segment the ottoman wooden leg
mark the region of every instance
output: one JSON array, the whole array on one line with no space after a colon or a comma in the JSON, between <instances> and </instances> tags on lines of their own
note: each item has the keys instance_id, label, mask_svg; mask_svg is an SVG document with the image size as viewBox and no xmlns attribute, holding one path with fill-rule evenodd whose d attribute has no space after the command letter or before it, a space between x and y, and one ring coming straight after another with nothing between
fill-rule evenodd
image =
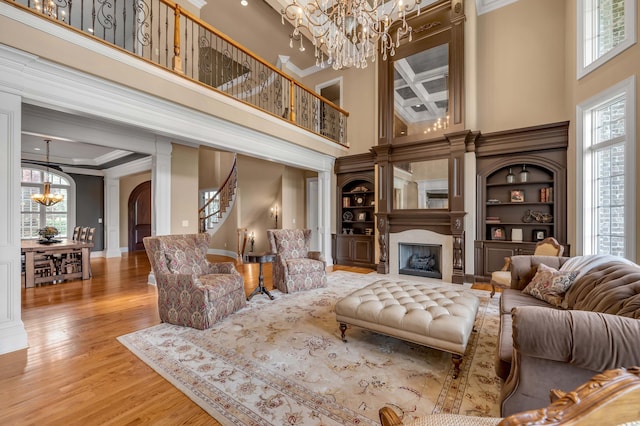
<instances>
[{"instance_id":1,"label":"ottoman wooden leg","mask_svg":"<svg viewBox=\"0 0 640 426\"><path fill-rule=\"evenodd\" d=\"M347 329L347 325L344 323L340 323L340 326L339 326L341 333L341 338L343 342L347 342L347 341L345 337L345 333Z\"/></svg>"},{"instance_id":2,"label":"ottoman wooden leg","mask_svg":"<svg viewBox=\"0 0 640 426\"><path fill-rule=\"evenodd\" d=\"M462 362L462 356L457 354L452 354L452 359L454 366L453 379L457 378L460 372L460 366Z\"/></svg>"}]
</instances>

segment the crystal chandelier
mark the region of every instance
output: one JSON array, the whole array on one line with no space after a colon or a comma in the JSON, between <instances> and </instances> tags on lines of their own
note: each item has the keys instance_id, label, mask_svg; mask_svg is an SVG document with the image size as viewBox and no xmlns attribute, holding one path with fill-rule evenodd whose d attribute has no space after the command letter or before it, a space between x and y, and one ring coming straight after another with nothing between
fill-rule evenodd
<instances>
[{"instance_id":1,"label":"crystal chandelier","mask_svg":"<svg viewBox=\"0 0 640 426\"><path fill-rule=\"evenodd\" d=\"M411 28L406 21L406 14L417 8L419 14L421 0L295 0L281 11L282 23L287 19L295 26L291 40L300 38L300 50L304 50L301 37L301 30L305 29L315 48L316 65L321 66L324 62L326 49L327 62L335 69L352 67L363 68L367 67L367 58L371 56L373 63L379 51L384 59L395 54L395 48L399 46L401 38L407 34L411 42ZM401 22L393 35L389 33L390 27L397 21Z\"/></svg>"},{"instance_id":2,"label":"crystal chandelier","mask_svg":"<svg viewBox=\"0 0 640 426\"><path fill-rule=\"evenodd\" d=\"M59 194L53 194L50 190L51 182L45 181L43 184L43 194L35 194L31 195L31 200L47 207L54 205L63 200L63 195ZM46 140L46 150L47 172L45 179L50 177L49 168L49 146L50 140Z\"/></svg>"},{"instance_id":3,"label":"crystal chandelier","mask_svg":"<svg viewBox=\"0 0 640 426\"><path fill-rule=\"evenodd\" d=\"M33 6L36 10L53 19L58 19L58 10L59 6L52 0L35 0ZM60 20L65 21L65 12L63 9L60 13Z\"/></svg>"}]
</instances>

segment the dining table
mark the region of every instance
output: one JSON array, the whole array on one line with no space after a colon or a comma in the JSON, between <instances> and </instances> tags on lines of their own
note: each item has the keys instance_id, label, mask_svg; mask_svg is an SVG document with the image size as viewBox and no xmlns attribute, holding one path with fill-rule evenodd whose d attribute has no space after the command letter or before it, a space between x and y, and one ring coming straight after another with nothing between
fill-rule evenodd
<instances>
[{"instance_id":1,"label":"dining table","mask_svg":"<svg viewBox=\"0 0 640 426\"><path fill-rule=\"evenodd\" d=\"M85 281L91 277L90 258L90 251L94 244L90 243L67 239L59 239L55 240L21 240L21 252L24 256L25 266L25 288L33 287L37 284L47 282L53 282L80 278ZM58 260L55 264L55 269L52 274L45 276L36 276L35 271L36 258L42 258L45 257ZM71 258L71 256L80 257L79 267L72 271L68 271L61 267L61 259Z\"/></svg>"}]
</instances>

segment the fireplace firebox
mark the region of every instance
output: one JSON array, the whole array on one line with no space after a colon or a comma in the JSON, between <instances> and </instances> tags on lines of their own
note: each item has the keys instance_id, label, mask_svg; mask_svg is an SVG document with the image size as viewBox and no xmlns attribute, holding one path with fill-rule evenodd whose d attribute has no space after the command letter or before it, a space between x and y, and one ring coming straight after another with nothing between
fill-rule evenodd
<instances>
[{"instance_id":1,"label":"fireplace firebox","mask_svg":"<svg viewBox=\"0 0 640 426\"><path fill-rule=\"evenodd\" d=\"M406 243L399 243L399 273L402 274L442 279L441 266L441 259L442 245Z\"/></svg>"}]
</instances>

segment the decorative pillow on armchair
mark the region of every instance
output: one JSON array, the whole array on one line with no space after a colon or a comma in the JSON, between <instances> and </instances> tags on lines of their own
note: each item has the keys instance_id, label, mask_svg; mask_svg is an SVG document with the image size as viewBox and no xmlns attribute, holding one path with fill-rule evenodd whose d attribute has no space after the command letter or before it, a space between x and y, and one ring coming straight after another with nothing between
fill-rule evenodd
<instances>
[{"instance_id":1,"label":"decorative pillow on armchair","mask_svg":"<svg viewBox=\"0 0 640 426\"><path fill-rule=\"evenodd\" d=\"M535 275L531 281L522 291L523 292L560 308L565 293L573 284L578 273L577 271L560 271L543 264L539 264Z\"/></svg>"}]
</instances>

